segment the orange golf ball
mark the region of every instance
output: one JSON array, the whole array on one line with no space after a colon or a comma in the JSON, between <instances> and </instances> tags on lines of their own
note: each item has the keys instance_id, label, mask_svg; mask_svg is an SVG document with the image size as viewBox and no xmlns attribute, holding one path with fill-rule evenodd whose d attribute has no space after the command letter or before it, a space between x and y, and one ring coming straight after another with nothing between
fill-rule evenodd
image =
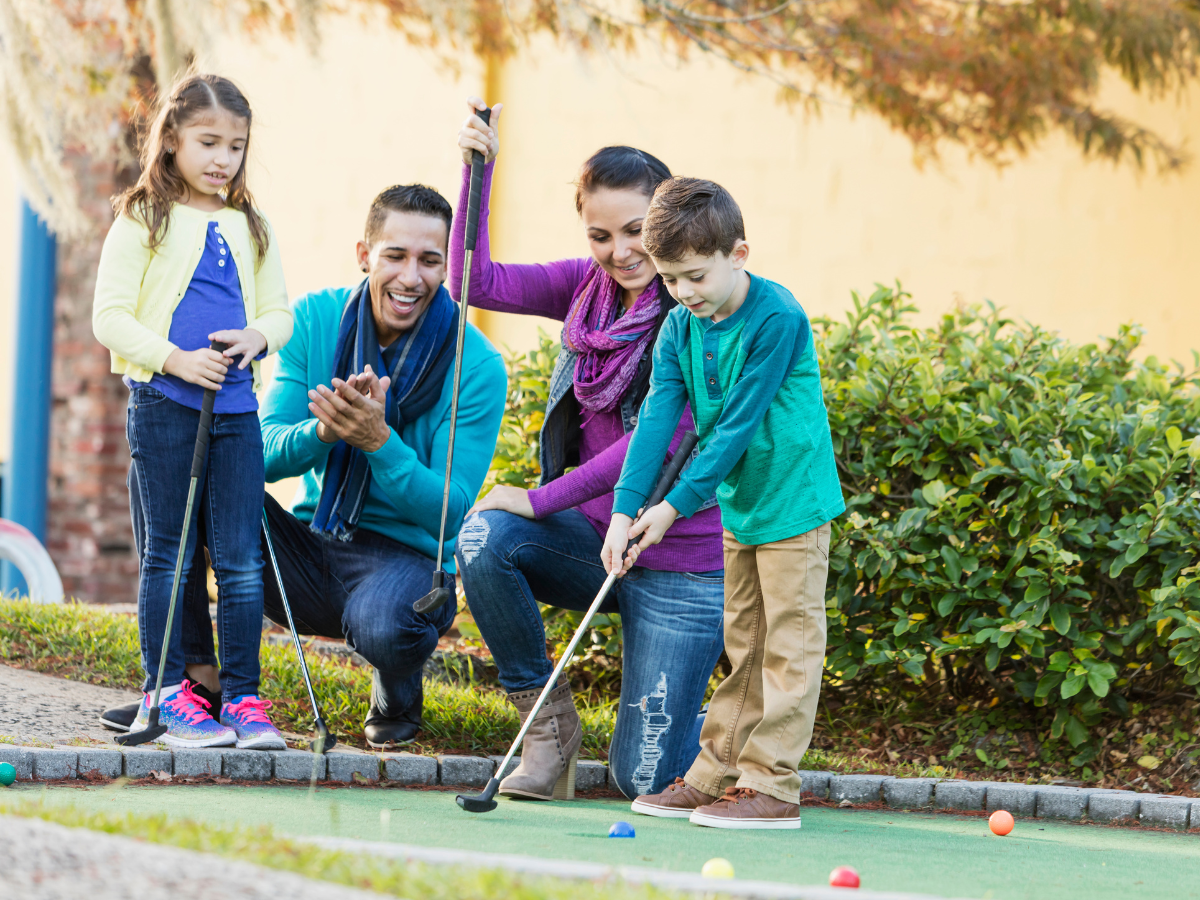
<instances>
[{"instance_id":1,"label":"orange golf ball","mask_svg":"<svg viewBox=\"0 0 1200 900\"><path fill-rule=\"evenodd\" d=\"M858 874L854 868L849 866L841 866L834 869L830 875L829 882L831 886L836 887L859 888L860 884L860 879Z\"/></svg>"},{"instance_id":2,"label":"orange golf ball","mask_svg":"<svg viewBox=\"0 0 1200 900\"><path fill-rule=\"evenodd\" d=\"M992 832L999 836L1004 836L1009 834L1014 828L1014 818L1009 812L1002 810L996 810L989 818L989 826Z\"/></svg>"}]
</instances>

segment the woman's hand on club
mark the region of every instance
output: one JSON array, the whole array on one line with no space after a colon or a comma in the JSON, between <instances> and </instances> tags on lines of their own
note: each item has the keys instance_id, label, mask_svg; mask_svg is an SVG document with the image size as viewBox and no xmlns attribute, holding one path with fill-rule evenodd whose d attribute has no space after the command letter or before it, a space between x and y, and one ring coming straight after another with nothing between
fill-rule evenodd
<instances>
[{"instance_id":1,"label":"woman's hand on club","mask_svg":"<svg viewBox=\"0 0 1200 900\"><path fill-rule=\"evenodd\" d=\"M509 512L527 519L535 519L535 514L530 500L528 490L508 485L496 485L487 495L476 502L472 508L468 511L467 516L486 510L500 510Z\"/></svg>"},{"instance_id":2,"label":"woman's hand on club","mask_svg":"<svg viewBox=\"0 0 1200 900\"><path fill-rule=\"evenodd\" d=\"M228 366L231 361L220 352L209 348L203 348L192 351L185 351L175 348L163 364L163 372L180 378L209 390L219 391L224 380Z\"/></svg>"},{"instance_id":3,"label":"woman's hand on club","mask_svg":"<svg viewBox=\"0 0 1200 900\"><path fill-rule=\"evenodd\" d=\"M267 339L258 331L251 328L244 329L216 331L208 336L210 341L219 341L228 345L223 353L231 365L237 356L243 356L238 368L242 370L246 369L254 359L267 349Z\"/></svg>"},{"instance_id":4,"label":"woman's hand on club","mask_svg":"<svg viewBox=\"0 0 1200 900\"><path fill-rule=\"evenodd\" d=\"M478 116L478 111L487 108L485 102L477 97L469 97L468 104L470 112L459 133L458 143L465 164L471 165L473 152L480 152L487 163L495 159L499 151L498 124L503 104L496 104L491 111L489 124L485 124Z\"/></svg>"}]
</instances>

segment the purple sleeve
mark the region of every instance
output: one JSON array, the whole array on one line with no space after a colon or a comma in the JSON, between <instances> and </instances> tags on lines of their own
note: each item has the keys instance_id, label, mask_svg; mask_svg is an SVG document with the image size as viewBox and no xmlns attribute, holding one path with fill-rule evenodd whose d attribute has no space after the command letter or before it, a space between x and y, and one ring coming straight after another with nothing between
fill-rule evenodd
<instances>
[{"instance_id":1,"label":"purple sleeve","mask_svg":"<svg viewBox=\"0 0 1200 900\"><path fill-rule=\"evenodd\" d=\"M585 276L591 260L586 258L561 260L546 264L502 264L491 261L488 228L493 162L485 166L480 200L479 229L471 267L470 305L484 309L521 314L532 314L560 320L565 319L576 289ZM449 290L456 303L460 300L463 266L466 223L470 183L470 167L464 164L457 214L454 218L449 251Z\"/></svg>"},{"instance_id":2,"label":"purple sleeve","mask_svg":"<svg viewBox=\"0 0 1200 900\"><path fill-rule=\"evenodd\" d=\"M634 432L630 432L585 464L542 487L530 490L528 496L537 519L574 507L613 491L619 479L630 441ZM689 405L684 411L670 445L667 458L676 450L685 432L695 427Z\"/></svg>"}]
</instances>

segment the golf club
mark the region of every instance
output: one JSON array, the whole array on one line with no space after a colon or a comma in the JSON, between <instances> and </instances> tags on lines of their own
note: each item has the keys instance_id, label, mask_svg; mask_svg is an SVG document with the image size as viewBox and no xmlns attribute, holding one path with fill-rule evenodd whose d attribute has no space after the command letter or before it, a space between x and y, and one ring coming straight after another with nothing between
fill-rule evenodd
<instances>
[{"instance_id":1,"label":"golf club","mask_svg":"<svg viewBox=\"0 0 1200 900\"><path fill-rule=\"evenodd\" d=\"M181 537L174 574L164 638L158 668L155 691L147 728L116 736L115 742L124 746L133 746L155 741L167 732L167 727L159 724L160 712L159 705L164 672L182 575L187 541L189 536L196 492L199 479L203 472L209 445L215 396L215 389L206 389L203 396ZM210 346L219 352L224 351L229 345L214 340Z\"/></svg>"},{"instance_id":2,"label":"golf club","mask_svg":"<svg viewBox=\"0 0 1200 900\"><path fill-rule=\"evenodd\" d=\"M329 730L320 714L304 652L297 631L272 542L267 515L264 508L262 519L262 527L268 552L278 586L282 603L284 609L315 719L315 729L317 737L312 746L318 754L327 752L337 744L337 738Z\"/></svg>"},{"instance_id":3,"label":"golf club","mask_svg":"<svg viewBox=\"0 0 1200 900\"><path fill-rule=\"evenodd\" d=\"M452 589L446 586L448 572L443 571L443 555L452 470L462 369L462 359L468 312L468 299L473 252L476 246L478 220L484 164L484 157L477 151L473 151L465 239L464 243L465 253L461 290L449 433L436 567L433 575L431 591L415 602L413 608L415 612L423 614L435 612L453 597ZM475 113L486 125L489 121L491 109L482 109Z\"/></svg>"},{"instance_id":4,"label":"golf club","mask_svg":"<svg viewBox=\"0 0 1200 900\"><path fill-rule=\"evenodd\" d=\"M499 788L500 779L550 692L556 687L559 677L570 660L577 645L595 614L618 578L616 573L609 574L585 615L581 623L549 678L538 699L523 724L502 763L497 767L496 775L491 778L482 793L475 795L458 795L455 800L462 809L475 813L489 812L498 806L494 798ZM660 478L653 492L644 505L643 512L655 506L665 498L691 454L699 438L694 432L687 432ZM634 539L627 544L626 553L638 540Z\"/></svg>"}]
</instances>

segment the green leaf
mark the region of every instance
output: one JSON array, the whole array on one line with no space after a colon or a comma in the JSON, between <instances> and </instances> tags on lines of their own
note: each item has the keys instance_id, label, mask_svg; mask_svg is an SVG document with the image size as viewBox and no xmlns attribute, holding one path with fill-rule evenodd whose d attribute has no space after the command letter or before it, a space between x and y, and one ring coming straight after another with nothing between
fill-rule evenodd
<instances>
[{"instance_id":1,"label":"green leaf","mask_svg":"<svg viewBox=\"0 0 1200 900\"><path fill-rule=\"evenodd\" d=\"M936 506L944 500L947 492L945 484L939 480L935 480L923 485L921 492L923 497L930 506Z\"/></svg>"},{"instance_id":2,"label":"green leaf","mask_svg":"<svg viewBox=\"0 0 1200 900\"><path fill-rule=\"evenodd\" d=\"M1088 670L1087 677L1087 682L1089 687L1096 696L1102 698L1108 695L1109 689L1109 681L1096 669Z\"/></svg>"},{"instance_id":3,"label":"green leaf","mask_svg":"<svg viewBox=\"0 0 1200 900\"><path fill-rule=\"evenodd\" d=\"M1049 612L1052 625L1055 631L1062 635L1066 635L1071 626L1071 621L1069 608L1065 604L1055 603L1050 608Z\"/></svg>"},{"instance_id":4,"label":"green leaf","mask_svg":"<svg viewBox=\"0 0 1200 900\"><path fill-rule=\"evenodd\" d=\"M1172 453L1178 451L1182 445L1182 434L1179 428L1171 426L1166 429L1165 435L1168 446Z\"/></svg>"},{"instance_id":5,"label":"green leaf","mask_svg":"<svg viewBox=\"0 0 1200 900\"><path fill-rule=\"evenodd\" d=\"M961 564L961 557L955 549L948 544L941 547L941 555L945 563L945 568L948 578L953 582L958 582L961 576L962 571Z\"/></svg>"},{"instance_id":6,"label":"green leaf","mask_svg":"<svg viewBox=\"0 0 1200 900\"><path fill-rule=\"evenodd\" d=\"M1082 673L1077 673L1069 675L1063 682L1060 691L1062 699L1068 699L1078 694L1082 689L1086 681L1086 676Z\"/></svg>"},{"instance_id":7,"label":"green leaf","mask_svg":"<svg viewBox=\"0 0 1200 900\"><path fill-rule=\"evenodd\" d=\"M1088 736L1087 729L1079 719L1074 716L1070 716L1067 721L1065 727L1065 733L1072 747L1078 747L1086 742Z\"/></svg>"}]
</instances>

